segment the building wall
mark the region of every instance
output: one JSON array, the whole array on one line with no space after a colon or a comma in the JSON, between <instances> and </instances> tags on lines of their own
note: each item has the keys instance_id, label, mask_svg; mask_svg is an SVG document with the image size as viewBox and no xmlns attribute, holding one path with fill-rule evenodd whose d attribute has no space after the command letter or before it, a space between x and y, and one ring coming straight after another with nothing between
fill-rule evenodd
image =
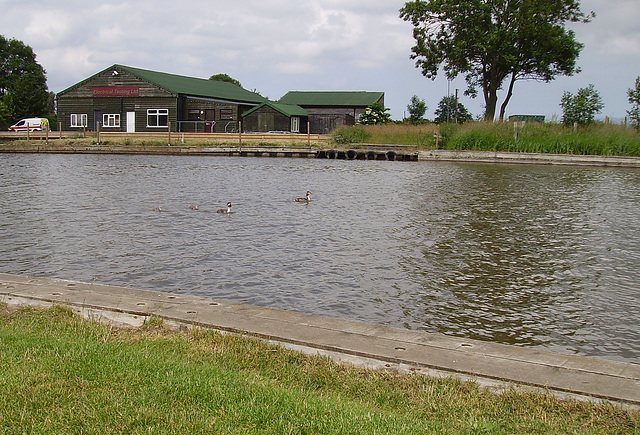
<instances>
[{"instance_id":1,"label":"building wall","mask_svg":"<svg viewBox=\"0 0 640 435\"><path fill-rule=\"evenodd\" d=\"M199 133L203 131L210 132L222 133L229 132L238 132L239 105L221 102L208 102L186 98L184 104L180 119L188 122L182 123L182 131L194 131L195 127Z\"/></svg>"},{"instance_id":2,"label":"building wall","mask_svg":"<svg viewBox=\"0 0 640 435\"><path fill-rule=\"evenodd\" d=\"M167 127L149 127L147 122L148 109L159 109L168 111L168 119L172 124L173 130L178 116L177 103L178 99L175 95L148 83L141 81L136 77L122 71L115 74L110 70L102 74L94 77L62 94L57 96L57 105L58 119L62 124L63 130L81 129L83 127L71 127L71 121L72 115L85 115L87 120L87 129L95 130L96 122L100 121L102 131L127 131L127 112L135 112L135 131L164 131ZM119 116L119 126L109 126L104 123L104 115Z\"/></svg>"},{"instance_id":3,"label":"building wall","mask_svg":"<svg viewBox=\"0 0 640 435\"><path fill-rule=\"evenodd\" d=\"M311 133L316 134L328 134L337 128L355 125L356 119L353 114L354 112L352 108L350 111L341 110L321 109L313 109L305 108L309 113L309 128Z\"/></svg>"},{"instance_id":4,"label":"building wall","mask_svg":"<svg viewBox=\"0 0 640 435\"><path fill-rule=\"evenodd\" d=\"M244 117L242 128L244 132L265 132L276 131L291 132L291 118L268 106L263 106L263 107ZM300 117L299 133L307 133L307 117Z\"/></svg>"}]
</instances>

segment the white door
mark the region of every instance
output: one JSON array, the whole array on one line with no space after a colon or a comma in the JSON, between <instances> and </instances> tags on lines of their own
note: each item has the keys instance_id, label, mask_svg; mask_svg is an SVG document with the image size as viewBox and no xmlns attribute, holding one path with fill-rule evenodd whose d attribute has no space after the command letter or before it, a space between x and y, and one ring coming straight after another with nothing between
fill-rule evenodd
<instances>
[{"instance_id":1,"label":"white door","mask_svg":"<svg viewBox=\"0 0 640 435\"><path fill-rule=\"evenodd\" d=\"M127 112L126 131L129 132L135 132L135 112Z\"/></svg>"}]
</instances>

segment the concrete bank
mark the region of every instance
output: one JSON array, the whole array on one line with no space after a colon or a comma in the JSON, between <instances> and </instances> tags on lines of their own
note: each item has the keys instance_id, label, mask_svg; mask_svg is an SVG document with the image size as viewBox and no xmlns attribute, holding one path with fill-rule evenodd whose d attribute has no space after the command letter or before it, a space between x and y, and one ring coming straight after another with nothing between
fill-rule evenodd
<instances>
[{"instance_id":1,"label":"concrete bank","mask_svg":"<svg viewBox=\"0 0 640 435\"><path fill-rule=\"evenodd\" d=\"M561 396L609 402L634 409L640 409L640 365L584 357L568 356L540 350L510 346L343 320L177 294L0 273L0 302L15 305L49 306L55 304L67 306L84 317L120 325L141 326L150 315L162 318L168 327L197 327L249 335L308 353L328 355L338 361L360 364L375 368L406 370L437 376L457 377L475 381L486 387L498 390L514 386L521 388L541 388Z\"/></svg>"},{"instance_id":2,"label":"concrete bank","mask_svg":"<svg viewBox=\"0 0 640 435\"><path fill-rule=\"evenodd\" d=\"M425 150L419 152L418 160L428 161L459 161L489 163L536 164L555 165L592 166L606 166L640 168L640 157L610 156L574 155L534 153L496 152L484 151L444 150Z\"/></svg>"},{"instance_id":3,"label":"concrete bank","mask_svg":"<svg viewBox=\"0 0 640 435\"><path fill-rule=\"evenodd\" d=\"M311 158L350 160L383 160L418 161L418 153L415 147L393 146L374 146L355 149L322 149L313 147L261 146L175 145L118 145L114 144L104 145L59 144L53 143L36 142L27 144L21 143L10 143L0 144L0 153L39 153L62 154L116 154L139 155L183 155L208 156L275 157Z\"/></svg>"},{"instance_id":4,"label":"concrete bank","mask_svg":"<svg viewBox=\"0 0 640 435\"><path fill-rule=\"evenodd\" d=\"M26 144L8 142L0 144L0 153L47 153L70 154L125 154L170 155L225 156L313 158L330 159L359 160L428 161L440 161L492 163L597 166L640 168L640 157L608 156L594 156L503 152L448 150L418 150L414 147L398 145L356 144L353 148L333 148L274 146L258 146L178 145L123 145L111 144L107 145L57 144L53 141L46 143L41 140Z\"/></svg>"}]
</instances>

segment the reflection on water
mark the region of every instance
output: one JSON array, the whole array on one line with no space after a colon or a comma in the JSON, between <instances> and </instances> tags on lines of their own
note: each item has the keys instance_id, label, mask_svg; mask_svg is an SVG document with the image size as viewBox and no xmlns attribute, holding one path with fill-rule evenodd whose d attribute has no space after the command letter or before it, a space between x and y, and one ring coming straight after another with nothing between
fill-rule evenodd
<instances>
[{"instance_id":1,"label":"reflection on water","mask_svg":"<svg viewBox=\"0 0 640 435\"><path fill-rule=\"evenodd\" d=\"M636 331L639 322L640 242L636 235L640 217L640 171L627 169L438 163L148 156L0 155L0 272L29 274L191 294L433 332L640 363L640 339ZM214 212L232 200L236 213L224 216ZM292 202L307 190L313 191L311 204Z\"/></svg>"}]
</instances>

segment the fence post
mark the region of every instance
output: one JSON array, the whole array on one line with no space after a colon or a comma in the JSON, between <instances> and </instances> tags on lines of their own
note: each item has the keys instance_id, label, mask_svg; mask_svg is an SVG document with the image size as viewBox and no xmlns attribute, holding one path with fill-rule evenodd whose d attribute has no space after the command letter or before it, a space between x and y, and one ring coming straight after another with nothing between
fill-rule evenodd
<instances>
[{"instance_id":1,"label":"fence post","mask_svg":"<svg viewBox=\"0 0 640 435\"><path fill-rule=\"evenodd\" d=\"M59 139L62 139L62 123L60 120L58 123Z\"/></svg>"},{"instance_id":2,"label":"fence post","mask_svg":"<svg viewBox=\"0 0 640 435\"><path fill-rule=\"evenodd\" d=\"M171 146L171 121L168 121L168 146Z\"/></svg>"},{"instance_id":3,"label":"fence post","mask_svg":"<svg viewBox=\"0 0 640 435\"><path fill-rule=\"evenodd\" d=\"M242 143L242 123L243 122L239 121L238 138L239 136L239 150L241 153Z\"/></svg>"},{"instance_id":4,"label":"fence post","mask_svg":"<svg viewBox=\"0 0 640 435\"><path fill-rule=\"evenodd\" d=\"M310 142L310 123L311 122L307 121L307 141L308 147L311 147Z\"/></svg>"},{"instance_id":5,"label":"fence post","mask_svg":"<svg viewBox=\"0 0 640 435\"><path fill-rule=\"evenodd\" d=\"M97 145L100 145L101 139L101 123L98 121L97 123L96 121L97 139Z\"/></svg>"}]
</instances>

